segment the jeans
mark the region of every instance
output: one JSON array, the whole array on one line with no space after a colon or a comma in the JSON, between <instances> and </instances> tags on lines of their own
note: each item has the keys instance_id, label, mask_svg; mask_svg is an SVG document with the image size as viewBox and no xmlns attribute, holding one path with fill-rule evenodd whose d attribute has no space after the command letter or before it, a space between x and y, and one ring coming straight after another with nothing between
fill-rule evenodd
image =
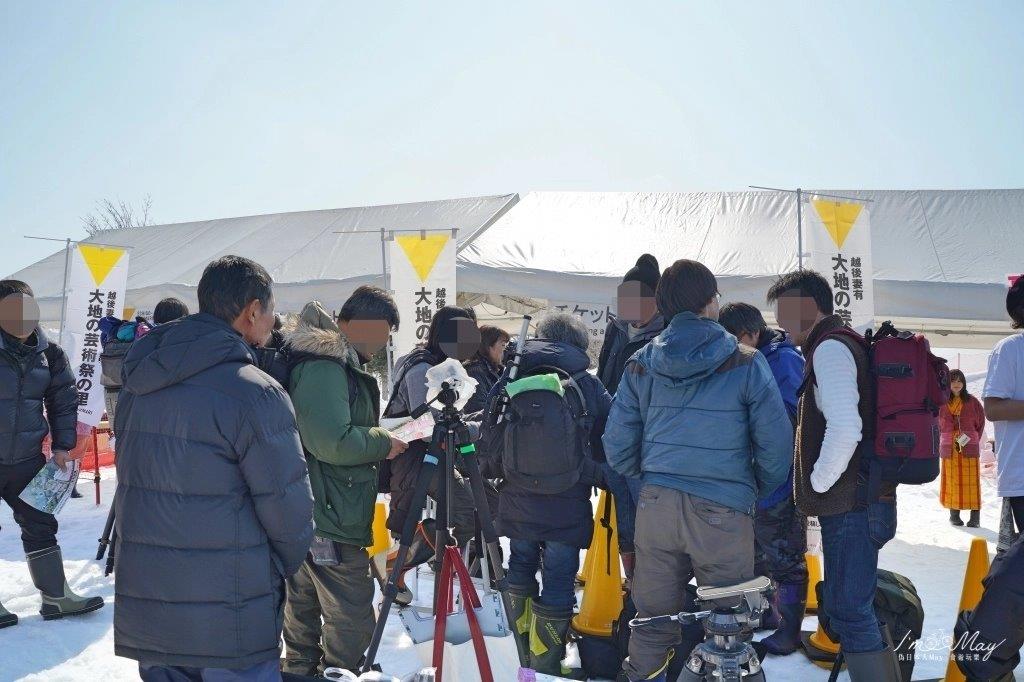
<instances>
[{"instance_id":1,"label":"jeans","mask_svg":"<svg viewBox=\"0 0 1024 682\"><path fill-rule=\"evenodd\" d=\"M619 550L623 553L634 552L635 524L638 500L643 483L640 479L627 477L617 472L606 463L603 466L608 489L615 501L615 511Z\"/></svg>"},{"instance_id":2,"label":"jeans","mask_svg":"<svg viewBox=\"0 0 1024 682\"><path fill-rule=\"evenodd\" d=\"M536 573L541 569L543 589L538 600L541 605L554 609L572 609L575 604L575 580L579 567L579 548L568 544L555 542L542 542L512 539L510 543L511 550L507 577L509 585L527 591L533 591L537 588Z\"/></svg>"},{"instance_id":3,"label":"jeans","mask_svg":"<svg viewBox=\"0 0 1024 682\"><path fill-rule=\"evenodd\" d=\"M880 651L885 647L873 606L877 580L878 551L895 536L897 519L895 499L870 504L867 509L820 517L824 558L823 608L831 620L831 628L839 638L843 650L848 653L864 653Z\"/></svg>"},{"instance_id":4,"label":"jeans","mask_svg":"<svg viewBox=\"0 0 1024 682\"><path fill-rule=\"evenodd\" d=\"M140 678L145 682L278 682L282 680L279 661L275 659L258 664L246 669L204 668L173 666L148 665L140 662L139 667Z\"/></svg>"}]
</instances>

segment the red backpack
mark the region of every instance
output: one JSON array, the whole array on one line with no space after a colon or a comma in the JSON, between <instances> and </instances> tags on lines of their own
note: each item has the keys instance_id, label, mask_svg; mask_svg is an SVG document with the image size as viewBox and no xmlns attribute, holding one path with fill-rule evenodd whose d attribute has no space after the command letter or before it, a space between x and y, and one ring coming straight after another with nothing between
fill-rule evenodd
<instances>
[{"instance_id":1,"label":"red backpack","mask_svg":"<svg viewBox=\"0 0 1024 682\"><path fill-rule=\"evenodd\" d=\"M946 360L933 355L928 341L923 335L897 329L887 320L874 334L870 329L864 337L851 329L843 328L835 332L860 343L868 352L871 381L875 391L875 424L865 424L862 456L869 464L871 488L877 488L878 481L908 484L925 484L937 479L940 469L939 442L940 438L939 409L948 401L950 389L949 370Z\"/></svg>"}]
</instances>

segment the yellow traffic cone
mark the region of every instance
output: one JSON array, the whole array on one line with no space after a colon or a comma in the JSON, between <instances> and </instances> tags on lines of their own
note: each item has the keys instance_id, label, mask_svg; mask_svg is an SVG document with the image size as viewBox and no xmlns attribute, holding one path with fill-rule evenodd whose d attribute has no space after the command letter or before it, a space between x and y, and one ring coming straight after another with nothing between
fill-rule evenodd
<instances>
[{"instance_id":1,"label":"yellow traffic cone","mask_svg":"<svg viewBox=\"0 0 1024 682\"><path fill-rule=\"evenodd\" d=\"M373 544L367 548L368 554L373 557L380 553L385 552L390 548L391 538L386 526L387 514L387 505L383 502L377 502L375 506L374 516L372 524L372 534Z\"/></svg>"},{"instance_id":2,"label":"yellow traffic cone","mask_svg":"<svg viewBox=\"0 0 1024 682\"><path fill-rule=\"evenodd\" d=\"M839 650L839 644L831 640L819 622L816 632L803 632L801 637L805 653L811 661L820 667L830 670ZM816 553L810 552L805 554L808 572L808 580L806 612L815 614L818 610L817 586L822 580L822 568L821 557Z\"/></svg>"},{"instance_id":3,"label":"yellow traffic cone","mask_svg":"<svg viewBox=\"0 0 1024 682\"><path fill-rule=\"evenodd\" d=\"M817 584L821 582L822 578L822 571L821 558L815 553L806 553L805 557L807 565L808 577L806 612L811 613L816 613L818 609L818 604L816 588Z\"/></svg>"},{"instance_id":4,"label":"yellow traffic cone","mask_svg":"<svg viewBox=\"0 0 1024 682\"><path fill-rule=\"evenodd\" d=\"M579 585L585 586L592 572L596 558L596 553L589 548L585 553L584 562L581 570L577 575L576 580ZM598 523L598 518L595 516L595 530Z\"/></svg>"},{"instance_id":5,"label":"yellow traffic cone","mask_svg":"<svg viewBox=\"0 0 1024 682\"><path fill-rule=\"evenodd\" d=\"M830 671L840 648L839 644L830 639L819 622L818 629L814 633L802 632L802 642L804 646L804 652L813 663Z\"/></svg>"},{"instance_id":6,"label":"yellow traffic cone","mask_svg":"<svg viewBox=\"0 0 1024 682\"><path fill-rule=\"evenodd\" d=\"M990 564L987 543L983 538L976 537L972 541L966 569L961 598L956 616L958 617L960 612L976 608L984 591L982 580L988 575ZM957 653L951 650L943 682L965 682L966 678L957 666L953 656Z\"/></svg>"},{"instance_id":7,"label":"yellow traffic cone","mask_svg":"<svg viewBox=\"0 0 1024 682\"><path fill-rule=\"evenodd\" d=\"M619 617L623 606L622 577L618 549L617 532L614 510L614 501L607 491L601 491L595 521L594 535L587 554L595 557L584 589L580 611L572 621L573 629L583 634L606 637L611 635L613 621Z\"/></svg>"}]
</instances>

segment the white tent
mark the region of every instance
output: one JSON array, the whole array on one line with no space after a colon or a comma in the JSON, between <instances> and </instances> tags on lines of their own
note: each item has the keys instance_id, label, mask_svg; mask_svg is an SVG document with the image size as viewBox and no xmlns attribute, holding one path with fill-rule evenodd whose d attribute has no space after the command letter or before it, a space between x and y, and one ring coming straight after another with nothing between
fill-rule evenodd
<instances>
[{"instance_id":1,"label":"white tent","mask_svg":"<svg viewBox=\"0 0 1024 682\"><path fill-rule=\"evenodd\" d=\"M764 306L764 293L774 277L797 266L797 215L794 195L748 191L717 193L635 193L539 192L441 201L289 213L184 223L101 233L90 241L131 247L128 303L145 312L164 296L176 295L195 306L195 287L207 262L229 252L257 260L272 273L280 309L295 310L314 297L336 306L358 284L382 281L380 230L459 229L459 293L471 302L488 301L507 311L543 307L549 301L613 304L616 284L642 252L652 252L664 266L681 257L701 260L716 273L725 300L743 300ZM865 199L871 213L877 318L896 320L902 326L949 336L941 344L988 347L1009 330L1004 308L1006 275L1024 270L1024 189L949 191L820 191ZM61 251L13 275L30 283L37 292L45 321L58 320L64 259Z\"/></svg>"},{"instance_id":2,"label":"white tent","mask_svg":"<svg viewBox=\"0 0 1024 682\"><path fill-rule=\"evenodd\" d=\"M764 294L775 275L797 268L797 220L795 195L749 191L716 193L636 193L532 192L461 252L459 290L485 295L487 300L511 308L502 296L588 303L613 303L616 285L642 252L654 253L664 267L680 257L701 260L718 276L724 300L744 300L765 307ZM876 317L897 320L904 326L957 337L942 344L965 343L964 334L974 337L969 343L989 347L996 337L1009 333L1004 306L1007 274L1024 271L1024 189L951 191L820 191L868 200L872 226Z\"/></svg>"},{"instance_id":3,"label":"white tent","mask_svg":"<svg viewBox=\"0 0 1024 682\"><path fill-rule=\"evenodd\" d=\"M182 223L103 232L86 241L130 248L127 303L141 313L148 313L162 297L178 296L196 310L196 286L207 263L228 253L246 257L263 265L273 277L278 308L284 311L298 311L308 300L320 299L330 306L339 306L355 287L369 283L382 284L381 230L417 230L456 229L459 246L464 246L489 226L518 200L518 194L379 206L285 213ZM37 296L43 320L52 325L59 319L65 259L63 250L12 275L31 284Z\"/></svg>"}]
</instances>

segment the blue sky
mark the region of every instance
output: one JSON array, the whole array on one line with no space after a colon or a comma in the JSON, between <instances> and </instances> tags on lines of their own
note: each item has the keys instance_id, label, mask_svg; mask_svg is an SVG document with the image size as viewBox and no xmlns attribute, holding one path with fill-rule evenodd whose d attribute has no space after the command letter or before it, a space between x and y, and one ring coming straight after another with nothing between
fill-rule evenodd
<instances>
[{"instance_id":1,"label":"blue sky","mask_svg":"<svg viewBox=\"0 0 1024 682\"><path fill-rule=\"evenodd\" d=\"M82 237L80 218L105 197L134 201L151 194L155 221L163 222L540 189L684 191L744 188L747 184L841 188L1024 187L1024 2L681 3L521 2L512 3L196 2L0 3L0 276L55 251L53 245L22 239L23 234Z\"/></svg>"}]
</instances>

